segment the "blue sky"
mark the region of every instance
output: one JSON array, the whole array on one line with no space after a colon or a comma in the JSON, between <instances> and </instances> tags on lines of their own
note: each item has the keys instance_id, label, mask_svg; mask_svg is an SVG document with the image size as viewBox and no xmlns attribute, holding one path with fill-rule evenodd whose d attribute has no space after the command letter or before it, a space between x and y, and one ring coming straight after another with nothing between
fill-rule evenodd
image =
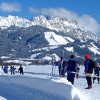
<instances>
[{"instance_id":1,"label":"blue sky","mask_svg":"<svg viewBox=\"0 0 100 100\"><path fill-rule=\"evenodd\" d=\"M0 16L5 16L12 15L21 17L26 18L30 20L31 20L32 17L35 16L42 14L47 15L58 16L70 18L74 18L74 19L78 20L79 24L83 27L88 30L88 29L95 33L99 33L100 31L100 0L0 0Z\"/></svg>"}]
</instances>

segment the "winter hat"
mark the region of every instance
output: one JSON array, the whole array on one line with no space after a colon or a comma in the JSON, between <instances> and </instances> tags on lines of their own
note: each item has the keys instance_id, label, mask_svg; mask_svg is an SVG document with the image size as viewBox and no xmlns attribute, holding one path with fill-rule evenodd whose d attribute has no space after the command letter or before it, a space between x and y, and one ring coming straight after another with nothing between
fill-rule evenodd
<instances>
[{"instance_id":1,"label":"winter hat","mask_svg":"<svg viewBox=\"0 0 100 100\"><path fill-rule=\"evenodd\" d=\"M90 57L89 53L88 55L87 53L85 56L86 59L89 59Z\"/></svg>"}]
</instances>

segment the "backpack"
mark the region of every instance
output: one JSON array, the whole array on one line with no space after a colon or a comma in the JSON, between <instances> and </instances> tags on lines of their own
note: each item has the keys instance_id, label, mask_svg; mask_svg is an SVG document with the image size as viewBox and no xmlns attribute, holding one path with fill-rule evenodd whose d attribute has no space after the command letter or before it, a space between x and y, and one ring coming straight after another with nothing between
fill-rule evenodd
<instances>
[{"instance_id":1,"label":"backpack","mask_svg":"<svg viewBox=\"0 0 100 100\"><path fill-rule=\"evenodd\" d=\"M95 62L93 60L89 59L89 67L88 71L89 73L93 73L93 69L95 66Z\"/></svg>"},{"instance_id":2,"label":"backpack","mask_svg":"<svg viewBox=\"0 0 100 100\"><path fill-rule=\"evenodd\" d=\"M96 67L95 66L95 62L94 61L90 59L89 67L90 66L92 68Z\"/></svg>"}]
</instances>

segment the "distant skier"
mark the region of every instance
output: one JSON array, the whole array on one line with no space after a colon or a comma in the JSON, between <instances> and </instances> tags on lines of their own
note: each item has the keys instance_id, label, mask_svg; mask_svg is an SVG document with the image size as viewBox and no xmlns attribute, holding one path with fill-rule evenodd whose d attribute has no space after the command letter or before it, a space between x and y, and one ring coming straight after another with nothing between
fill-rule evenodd
<instances>
[{"instance_id":1,"label":"distant skier","mask_svg":"<svg viewBox=\"0 0 100 100\"><path fill-rule=\"evenodd\" d=\"M23 68L21 64L18 70L19 73L20 71L20 75L23 74L21 75L25 74L23 72Z\"/></svg>"},{"instance_id":2,"label":"distant skier","mask_svg":"<svg viewBox=\"0 0 100 100\"><path fill-rule=\"evenodd\" d=\"M76 72L79 73L80 69L79 65L77 63L76 68Z\"/></svg>"},{"instance_id":3,"label":"distant skier","mask_svg":"<svg viewBox=\"0 0 100 100\"><path fill-rule=\"evenodd\" d=\"M60 60L58 62L59 76L61 77L65 77L66 65L66 61L63 60L63 57L60 57Z\"/></svg>"},{"instance_id":4,"label":"distant skier","mask_svg":"<svg viewBox=\"0 0 100 100\"><path fill-rule=\"evenodd\" d=\"M5 74L6 72L8 75L8 66L6 65L3 70Z\"/></svg>"},{"instance_id":5,"label":"distant skier","mask_svg":"<svg viewBox=\"0 0 100 100\"><path fill-rule=\"evenodd\" d=\"M63 57L60 57L60 61L59 59L58 63L59 75L61 78L62 76L62 71L63 61Z\"/></svg>"},{"instance_id":6,"label":"distant skier","mask_svg":"<svg viewBox=\"0 0 100 100\"><path fill-rule=\"evenodd\" d=\"M75 74L78 79L78 74L76 74L77 70L76 61L74 59L74 55L70 55L70 60L68 60L67 65L67 80L73 84L74 84L74 80L75 76Z\"/></svg>"},{"instance_id":7,"label":"distant skier","mask_svg":"<svg viewBox=\"0 0 100 100\"><path fill-rule=\"evenodd\" d=\"M92 87L92 80L91 75L93 72L93 67L95 67L95 63L90 59L90 55L88 54L86 54L85 57L86 61L84 63L85 69L85 73L88 86L88 87L84 89L91 89Z\"/></svg>"},{"instance_id":8,"label":"distant skier","mask_svg":"<svg viewBox=\"0 0 100 100\"><path fill-rule=\"evenodd\" d=\"M15 69L17 69L13 67L15 66L11 66L10 69L11 75L14 74L15 74Z\"/></svg>"},{"instance_id":9,"label":"distant skier","mask_svg":"<svg viewBox=\"0 0 100 100\"><path fill-rule=\"evenodd\" d=\"M67 61L65 60L63 61L62 72L62 76L65 77L65 73L67 72Z\"/></svg>"},{"instance_id":10,"label":"distant skier","mask_svg":"<svg viewBox=\"0 0 100 100\"><path fill-rule=\"evenodd\" d=\"M79 76L78 73L79 75L80 68L78 64L76 64L76 71L77 75L76 73L76 78L80 77Z\"/></svg>"},{"instance_id":11,"label":"distant skier","mask_svg":"<svg viewBox=\"0 0 100 100\"><path fill-rule=\"evenodd\" d=\"M99 77L100 71L100 67L99 63L96 63L96 65L94 69L94 75L98 77L94 77L93 79L93 83L94 83L96 78L98 81L98 85L100 82L100 78Z\"/></svg>"}]
</instances>

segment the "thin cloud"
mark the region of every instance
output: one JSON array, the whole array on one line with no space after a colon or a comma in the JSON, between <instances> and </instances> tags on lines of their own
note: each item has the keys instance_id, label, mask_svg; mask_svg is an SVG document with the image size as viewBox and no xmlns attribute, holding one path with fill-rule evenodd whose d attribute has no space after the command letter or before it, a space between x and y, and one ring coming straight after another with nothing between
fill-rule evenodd
<instances>
[{"instance_id":1,"label":"thin cloud","mask_svg":"<svg viewBox=\"0 0 100 100\"><path fill-rule=\"evenodd\" d=\"M98 24L98 23L94 18L90 16L85 14L81 16L80 16L76 13L72 11L67 10L62 8L54 8L56 9L52 8L48 8L36 9L31 7L29 8L30 12L37 14L41 14L51 16L55 16L56 17L57 16L66 18L70 19L74 19L77 20L79 26L84 29L90 31L94 33L96 33L100 32L100 24Z\"/></svg>"},{"instance_id":2,"label":"thin cloud","mask_svg":"<svg viewBox=\"0 0 100 100\"><path fill-rule=\"evenodd\" d=\"M96 33L100 32L100 24L98 24L98 23L95 19L90 16L86 15L84 15L82 16L77 19L79 23L79 27L80 26L85 29L90 31Z\"/></svg>"},{"instance_id":3,"label":"thin cloud","mask_svg":"<svg viewBox=\"0 0 100 100\"><path fill-rule=\"evenodd\" d=\"M30 7L29 6L29 11L33 13L39 14L42 13L38 10L34 8Z\"/></svg>"},{"instance_id":4,"label":"thin cloud","mask_svg":"<svg viewBox=\"0 0 100 100\"><path fill-rule=\"evenodd\" d=\"M21 10L20 4L16 2L11 3L3 2L0 4L0 10L6 12L17 12Z\"/></svg>"}]
</instances>

